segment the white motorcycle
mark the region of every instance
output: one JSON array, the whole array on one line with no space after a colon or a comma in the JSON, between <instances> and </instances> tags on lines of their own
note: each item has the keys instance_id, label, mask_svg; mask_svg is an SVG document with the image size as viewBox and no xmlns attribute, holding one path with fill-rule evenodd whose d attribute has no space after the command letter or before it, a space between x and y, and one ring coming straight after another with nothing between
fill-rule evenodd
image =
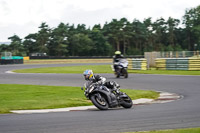
<instances>
[{"instance_id":1,"label":"white motorcycle","mask_svg":"<svg viewBox=\"0 0 200 133\"><path fill-rule=\"evenodd\" d=\"M119 78L120 76L124 76L124 78L128 78L128 70L127 72L128 65L128 61L127 60L123 58L124 59L118 59L118 61L116 62L114 62L114 66L116 78Z\"/></svg>"}]
</instances>

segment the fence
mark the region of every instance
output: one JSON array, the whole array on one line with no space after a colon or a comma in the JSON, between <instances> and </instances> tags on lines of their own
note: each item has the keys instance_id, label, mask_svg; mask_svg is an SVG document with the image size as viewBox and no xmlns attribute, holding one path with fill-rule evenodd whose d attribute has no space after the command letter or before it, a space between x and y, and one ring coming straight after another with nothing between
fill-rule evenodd
<instances>
[{"instance_id":1,"label":"fence","mask_svg":"<svg viewBox=\"0 0 200 133\"><path fill-rule=\"evenodd\" d=\"M147 70L147 60L143 58L144 59L141 58L139 59L128 59L129 65L128 64L128 69L135 70Z\"/></svg>"},{"instance_id":2,"label":"fence","mask_svg":"<svg viewBox=\"0 0 200 133\"><path fill-rule=\"evenodd\" d=\"M167 52L160 52L160 57L158 58L180 58L195 57L200 57L199 52L200 51L169 51Z\"/></svg>"}]
</instances>

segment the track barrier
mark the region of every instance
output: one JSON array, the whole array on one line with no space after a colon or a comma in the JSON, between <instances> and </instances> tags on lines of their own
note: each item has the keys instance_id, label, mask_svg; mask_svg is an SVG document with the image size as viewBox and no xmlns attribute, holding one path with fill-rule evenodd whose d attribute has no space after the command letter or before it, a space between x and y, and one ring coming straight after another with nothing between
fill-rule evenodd
<instances>
[{"instance_id":1,"label":"track barrier","mask_svg":"<svg viewBox=\"0 0 200 133\"><path fill-rule=\"evenodd\" d=\"M200 70L200 58L157 58L156 61L156 69L161 70Z\"/></svg>"},{"instance_id":2,"label":"track barrier","mask_svg":"<svg viewBox=\"0 0 200 133\"><path fill-rule=\"evenodd\" d=\"M3 56L2 58L1 56L0 63L1 65L12 64L23 64L23 57L19 56L12 56L9 58Z\"/></svg>"},{"instance_id":3,"label":"track barrier","mask_svg":"<svg viewBox=\"0 0 200 133\"><path fill-rule=\"evenodd\" d=\"M129 65L128 64L128 69L135 70L147 70L147 60L143 58L137 58L139 59L131 58L133 59L128 59Z\"/></svg>"}]
</instances>

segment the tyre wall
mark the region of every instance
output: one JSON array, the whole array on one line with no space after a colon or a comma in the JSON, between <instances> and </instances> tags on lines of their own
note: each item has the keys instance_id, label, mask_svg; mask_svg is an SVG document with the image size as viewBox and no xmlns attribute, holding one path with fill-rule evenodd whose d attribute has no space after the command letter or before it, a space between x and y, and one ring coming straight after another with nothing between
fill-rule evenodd
<instances>
[{"instance_id":1,"label":"tyre wall","mask_svg":"<svg viewBox=\"0 0 200 133\"><path fill-rule=\"evenodd\" d=\"M23 62L23 57L19 56L12 56L12 58L8 58L10 59L3 57L1 57L0 62L1 65L12 64L23 64L24 60Z\"/></svg>"},{"instance_id":2,"label":"tyre wall","mask_svg":"<svg viewBox=\"0 0 200 133\"><path fill-rule=\"evenodd\" d=\"M138 58L140 59L131 58L133 59L128 59L129 65L128 64L128 69L135 70L147 70L147 60L143 58Z\"/></svg>"},{"instance_id":3,"label":"tyre wall","mask_svg":"<svg viewBox=\"0 0 200 133\"><path fill-rule=\"evenodd\" d=\"M200 58L157 58L156 61L156 69L161 70L200 70Z\"/></svg>"}]
</instances>

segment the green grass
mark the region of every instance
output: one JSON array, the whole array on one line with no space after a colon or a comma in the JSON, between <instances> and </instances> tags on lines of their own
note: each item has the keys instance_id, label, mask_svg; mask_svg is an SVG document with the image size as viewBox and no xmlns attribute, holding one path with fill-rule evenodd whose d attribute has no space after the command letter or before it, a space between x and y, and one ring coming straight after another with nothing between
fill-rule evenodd
<instances>
[{"instance_id":1,"label":"green grass","mask_svg":"<svg viewBox=\"0 0 200 133\"><path fill-rule=\"evenodd\" d=\"M87 69L92 69L94 73L112 73L112 69L111 69L110 65L85 65L81 66L74 66L58 67L53 67L41 68L25 69L18 70L14 70L14 72L23 73L82 73Z\"/></svg>"},{"instance_id":2,"label":"green grass","mask_svg":"<svg viewBox=\"0 0 200 133\"><path fill-rule=\"evenodd\" d=\"M130 96L132 100L136 99L143 98L155 99L159 97L159 93L151 90L140 90L126 89L121 89L122 92L124 92Z\"/></svg>"},{"instance_id":3,"label":"green grass","mask_svg":"<svg viewBox=\"0 0 200 133\"><path fill-rule=\"evenodd\" d=\"M60 108L69 107L82 106L93 105L90 101L85 98L84 93L80 88L81 87L77 87L55 86L33 85L28 85L8 84L0 84L0 113L9 113L10 110L17 110L38 109L43 109ZM156 98L160 95L157 92L145 90L133 90L123 89L122 91L127 93L132 99L143 98Z\"/></svg>"},{"instance_id":4,"label":"green grass","mask_svg":"<svg viewBox=\"0 0 200 133\"><path fill-rule=\"evenodd\" d=\"M24 60L24 64L56 64L71 63L98 63L96 62L101 63L112 63L112 59L111 58L109 59L38 59Z\"/></svg>"},{"instance_id":5,"label":"green grass","mask_svg":"<svg viewBox=\"0 0 200 133\"><path fill-rule=\"evenodd\" d=\"M88 69L92 69L94 73L113 73L113 72L110 65L85 65L81 66L74 66L58 67L54 67L40 68L26 69L18 70L14 70L14 72L21 73L83 73L84 70ZM160 74L177 75L200 75L200 71L193 71L175 70L128 70L129 73L146 74Z\"/></svg>"},{"instance_id":6,"label":"green grass","mask_svg":"<svg viewBox=\"0 0 200 133\"><path fill-rule=\"evenodd\" d=\"M167 130L152 131L135 132L127 132L130 133L200 133L200 128L188 128L186 129L181 129Z\"/></svg>"}]
</instances>

